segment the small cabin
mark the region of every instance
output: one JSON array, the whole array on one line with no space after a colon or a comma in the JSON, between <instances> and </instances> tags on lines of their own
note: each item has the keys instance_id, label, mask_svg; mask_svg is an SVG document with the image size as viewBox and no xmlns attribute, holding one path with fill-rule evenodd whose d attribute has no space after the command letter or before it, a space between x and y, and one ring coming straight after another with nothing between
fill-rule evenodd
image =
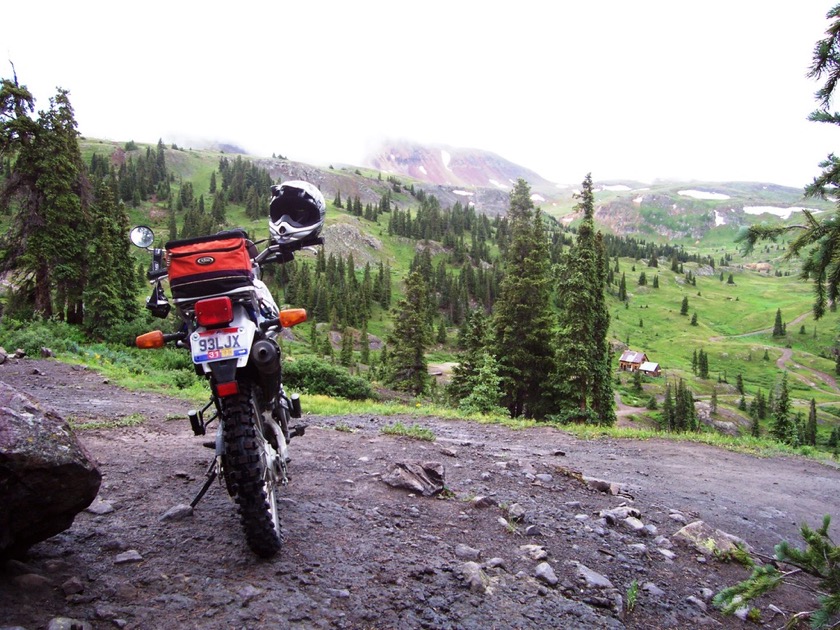
<instances>
[{"instance_id":1,"label":"small cabin","mask_svg":"<svg viewBox=\"0 0 840 630\"><path fill-rule=\"evenodd\" d=\"M657 363L646 361L639 366L639 371L647 376L657 377L661 376L661 366Z\"/></svg>"},{"instance_id":2,"label":"small cabin","mask_svg":"<svg viewBox=\"0 0 840 630\"><path fill-rule=\"evenodd\" d=\"M635 372L641 368L642 364L648 362L647 356L643 353L630 350L626 350L622 354L619 360L619 369L623 371Z\"/></svg>"}]
</instances>

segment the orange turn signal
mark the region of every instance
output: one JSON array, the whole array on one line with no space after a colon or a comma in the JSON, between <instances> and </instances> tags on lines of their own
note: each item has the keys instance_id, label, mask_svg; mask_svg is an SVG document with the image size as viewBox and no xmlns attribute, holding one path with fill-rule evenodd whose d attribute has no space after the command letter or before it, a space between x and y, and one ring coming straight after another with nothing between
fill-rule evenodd
<instances>
[{"instance_id":1,"label":"orange turn signal","mask_svg":"<svg viewBox=\"0 0 840 630\"><path fill-rule=\"evenodd\" d=\"M286 328L291 327L304 322L307 321L307 314L305 309L301 308L297 308L293 309L285 309L280 311L279 318L282 327Z\"/></svg>"},{"instance_id":2,"label":"orange turn signal","mask_svg":"<svg viewBox=\"0 0 840 630\"><path fill-rule=\"evenodd\" d=\"M141 349L161 348L165 345L164 338L164 334L159 329L136 337L136 346Z\"/></svg>"}]
</instances>

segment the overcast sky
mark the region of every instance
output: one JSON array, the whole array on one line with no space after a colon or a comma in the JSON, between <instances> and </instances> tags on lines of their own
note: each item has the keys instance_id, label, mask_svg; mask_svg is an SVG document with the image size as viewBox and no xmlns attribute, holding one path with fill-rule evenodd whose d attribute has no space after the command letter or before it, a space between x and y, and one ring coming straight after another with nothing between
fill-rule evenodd
<instances>
[{"instance_id":1,"label":"overcast sky","mask_svg":"<svg viewBox=\"0 0 840 630\"><path fill-rule=\"evenodd\" d=\"M818 162L840 147L840 128L807 121L819 83L805 77L815 42L824 36L831 2L811 0L710 0L700 3L668 0L534 1L401 1L191 2L9 2L3 7L0 50L15 66L19 81L31 88L41 109L59 86L69 90L80 132L86 136L143 142L174 141L187 148L203 139L234 143L257 155L277 154L316 164L357 163L385 137L492 151L559 183L579 183L589 171L595 180L665 178L760 181L803 187L818 173ZM5 62L0 77L11 78L11 66Z\"/></svg>"}]
</instances>

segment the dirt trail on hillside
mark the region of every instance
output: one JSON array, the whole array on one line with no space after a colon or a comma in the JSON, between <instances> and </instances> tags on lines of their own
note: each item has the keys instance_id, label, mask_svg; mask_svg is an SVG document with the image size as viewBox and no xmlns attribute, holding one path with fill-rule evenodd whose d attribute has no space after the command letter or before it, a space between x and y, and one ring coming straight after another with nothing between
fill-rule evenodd
<instances>
[{"instance_id":1,"label":"dirt trail on hillside","mask_svg":"<svg viewBox=\"0 0 840 630\"><path fill-rule=\"evenodd\" d=\"M550 426L524 430L430 417L308 416L307 435L292 441L292 483L281 493L286 541L278 558L260 561L245 546L233 505L221 486L214 485L192 515L181 520L160 521L167 509L190 501L199 488L212 454L191 434L186 419L171 420L187 410L183 400L114 388L95 372L50 361L23 361L0 365L0 380L29 393L75 422L99 422L141 413L147 419L139 426L78 431L79 438L98 461L104 476L98 501L111 509L80 513L71 529L34 547L23 562L9 563L0 574L0 624L43 629L54 616L73 617L98 628L543 628L634 628L743 627L743 622L719 616L708 601L710 594L747 576L743 566L721 563L672 542L671 536L687 521L699 519L743 539L765 555L782 539L797 540L799 525L829 514L840 519L840 469L797 457L764 459L689 443L603 439L585 442ZM387 486L381 478L396 462L438 461L444 466L448 498L427 498ZM642 533L599 519L599 512L624 504L636 508L648 530ZM769 628L782 626L766 606L772 601L786 611L810 605L798 591L784 591L759 603ZM380 429L397 421L433 430L437 441L428 442L383 435ZM580 474L621 484L619 496L600 493L580 481ZM632 583L641 587L632 611L625 604ZM40 574L46 582L21 582L21 574ZM581 566L608 580L606 584L586 575ZM512 518L515 505L524 513L520 521Z\"/></svg>"}]
</instances>

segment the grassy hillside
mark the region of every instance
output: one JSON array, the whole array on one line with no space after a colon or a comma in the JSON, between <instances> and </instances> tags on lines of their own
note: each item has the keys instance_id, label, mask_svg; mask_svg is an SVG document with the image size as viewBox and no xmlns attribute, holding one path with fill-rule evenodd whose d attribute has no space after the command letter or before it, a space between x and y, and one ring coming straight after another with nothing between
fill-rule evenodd
<instances>
[{"instance_id":1,"label":"grassy hillside","mask_svg":"<svg viewBox=\"0 0 840 630\"><path fill-rule=\"evenodd\" d=\"M699 398L709 397L716 388L723 417L745 426L749 423L745 413L736 410L740 396L734 388L738 374L742 375L748 401L760 388L766 396L787 370L795 411L807 411L806 405L813 397L820 407L820 433L822 440L838 420L831 410L840 410L840 390L827 379L819 378L816 372L834 375L833 350L837 341L837 316L832 312L817 324L811 315L812 287L796 277L796 263L782 261L783 245L765 244L745 259L733 241L739 227L731 223L710 229L699 238L687 237L671 241L689 252L712 257L716 261L731 257L726 266L702 267L688 262L683 269L696 277L696 285L686 282L686 274L671 272L668 261L661 261L659 269L648 268L645 261L620 258L618 275L625 274L629 299L626 303L610 297L611 335L617 358L624 347L645 352L650 360L662 364L664 378L646 380L643 396L629 393L629 375L617 377L626 402L643 404L651 395L662 395L665 383L683 377ZM336 192L356 191L363 203L374 202L389 189L400 208L410 207L414 199L403 190L396 190L379 172L354 169L331 170L275 161L280 176L306 178L319 183L328 202L327 229L345 225L381 244L374 248L361 237L353 247L355 260L386 260L392 268L394 302L401 296L401 283L416 252L417 242L387 235L387 215L375 223L359 219L334 206ZM804 204L796 189L753 184L660 184L642 193L667 198L681 199L685 222L719 208L721 202L678 197L681 190L697 188L729 195L728 206ZM193 182L196 195L209 195L210 177L224 153L171 149L166 151L167 167L175 177L174 188L180 180ZM133 222L150 224L163 241L168 235L164 204L146 203L130 210ZM267 221L246 219L243 207L228 206L228 224L245 227L258 238L267 236ZM710 379L702 381L691 372L692 354L702 348L709 356ZM82 145L86 160L95 152L120 157L121 146L87 139ZM602 190L596 199L599 205L638 197L641 192ZM390 328L389 314L377 311L370 323L370 333L384 338ZM457 361L457 349L450 344L433 348L430 355L436 361ZM641 216L661 226L677 220L666 212L652 209ZM770 333L778 308L788 326L786 337L774 338ZM550 213L560 216L574 204L569 190L567 205L551 205ZM746 265L761 262L770 263L771 273L748 270ZM679 314L683 298L688 297L689 314ZM640 273L646 273L647 286L638 286ZM776 364L789 350L790 356L781 368ZM653 228L649 232L651 240L662 239ZM659 289L651 287L656 273L659 277ZM692 314L697 313L697 326L690 325ZM434 256L435 265L444 254ZM350 251L335 251L345 257Z\"/></svg>"}]
</instances>

